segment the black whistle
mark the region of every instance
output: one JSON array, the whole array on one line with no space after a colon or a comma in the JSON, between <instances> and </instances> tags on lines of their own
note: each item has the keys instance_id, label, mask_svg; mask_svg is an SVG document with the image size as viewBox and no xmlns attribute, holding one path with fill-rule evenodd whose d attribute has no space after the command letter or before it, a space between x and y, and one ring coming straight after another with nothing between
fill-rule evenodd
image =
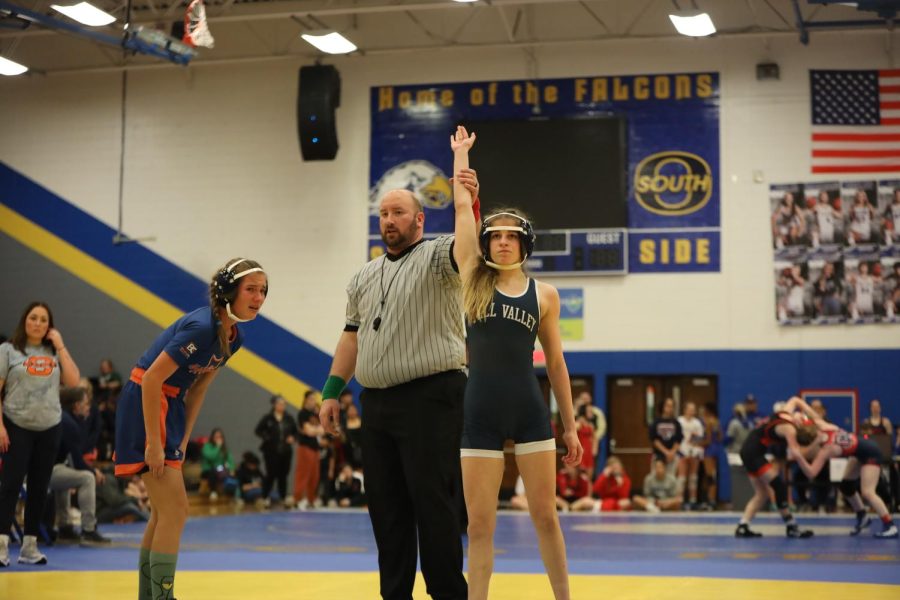
<instances>
[{"instance_id":1,"label":"black whistle","mask_svg":"<svg viewBox=\"0 0 900 600\"><path fill-rule=\"evenodd\" d=\"M381 317L379 316L374 319L372 326L374 331L378 331L382 321Z\"/></svg>"}]
</instances>

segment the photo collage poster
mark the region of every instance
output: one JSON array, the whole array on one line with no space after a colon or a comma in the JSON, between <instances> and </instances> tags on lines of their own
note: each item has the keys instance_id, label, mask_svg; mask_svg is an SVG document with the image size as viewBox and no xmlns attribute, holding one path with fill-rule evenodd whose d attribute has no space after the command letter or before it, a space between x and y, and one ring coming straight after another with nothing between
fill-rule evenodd
<instances>
[{"instance_id":1,"label":"photo collage poster","mask_svg":"<svg viewBox=\"0 0 900 600\"><path fill-rule=\"evenodd\" d=\"M783 325L853 323L900 323L900 179L876 181L841 181L771 185L769 195L774 267L776 320Z\"/></svg>"}]
</instances>

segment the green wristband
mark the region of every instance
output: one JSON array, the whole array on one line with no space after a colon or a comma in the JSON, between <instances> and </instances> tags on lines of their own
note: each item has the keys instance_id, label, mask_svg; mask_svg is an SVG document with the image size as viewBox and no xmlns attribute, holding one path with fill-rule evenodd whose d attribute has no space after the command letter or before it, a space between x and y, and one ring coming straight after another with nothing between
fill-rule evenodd
<instances>
[{"instance_id":1,"label":"green wristband","mask_svg":"<svg viewBox=\"0 0 900 600\"><path fill-rule=\"evenodd\" d=\"M322 393L322 397L324 400L331 399L337 399L346 386L346 381L340 377L335 375L330 375L323 387Z\"/></svg>"}]
</instances>

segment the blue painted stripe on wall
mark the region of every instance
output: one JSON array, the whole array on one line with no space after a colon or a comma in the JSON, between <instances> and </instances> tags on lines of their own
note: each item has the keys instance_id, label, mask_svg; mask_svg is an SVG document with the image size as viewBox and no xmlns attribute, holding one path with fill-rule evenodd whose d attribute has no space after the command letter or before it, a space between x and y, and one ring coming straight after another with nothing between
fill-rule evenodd
<instances>
[{"instance_id":1,"label":"blue painted stripe on wall","mask_svg":"<svg viewBox=\"0 0 900 600\"><path fill-rule=\"evenodd\" d=\"M742 401L749 392L755 395L763 412L768 411L775 401L786 399L802 389L825 388L856 388L859 392L861 418L868 415L868 402L876 397L882 401L883 414L895 422L900 422L900 348L863 350L748 350L581 352L565 354L571 375L589 375L594 377L596 404L606 410L606 377L613 375L652 375L663 374L714 375L718 377L718 405L721 418L726 424L735 403Z\"/></svg>"},{"instance_id":2,"label":"blue painted stripe on wall","mask_svg":"<svg viewBox=\"0 0 900 600\"><path fill-rule=\"evenodd\" d=\"M566 353L567 365L572 376L592 376L594 380L595 403L608 415L607 380L609 376L665 375L715 375L718 381L718 408L723 431L731 418L734 405L752 392L758 400L761 413L769 413L775 401L786 399L800 390L818 388L841 389L856 388L859 393L859 414L862 419L869 415L868 402L876 397L881 400L883 414L896 424L900 422L900 349L860 350L835 350L758 350L587 352ZM718 476L718 497L724 501L731 501L731 474L724 455L719 459ZM601 443L599 464L605 464L608 436Z\"/></svg>"},{"instance_id":3,"label":"blue painted stripe on wall","mask_svg":"<svg viewBox=\"0 0 900 600\"><path fill-rule=\"evenodd\" d=\"M180 309L187 311L207 303L207 283L141 245L136 243L116 245L111 242L116 231L0 161L0 202ZM315 386L328 374L332 357L262 316L245 325L246 346L261 357L301 380Z\"/></svg>"}]
</instances>

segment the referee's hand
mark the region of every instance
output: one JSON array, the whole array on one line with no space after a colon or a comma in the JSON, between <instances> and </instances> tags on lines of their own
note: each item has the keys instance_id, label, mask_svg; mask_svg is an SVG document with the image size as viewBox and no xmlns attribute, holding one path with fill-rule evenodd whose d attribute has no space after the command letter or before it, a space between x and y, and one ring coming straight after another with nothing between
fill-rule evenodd
<instances>
[{"instance_id":1,"label":"referee's hand","mask_svg":"<svg viewBox=\"0 0 900 600\"><path fill-rule=\"evenodd\" d=\"M328 399L323 401L320 411L319 418L325 432L335 436L340 435L340 409L337 399Z\"/></svg>"}]
</instances>

